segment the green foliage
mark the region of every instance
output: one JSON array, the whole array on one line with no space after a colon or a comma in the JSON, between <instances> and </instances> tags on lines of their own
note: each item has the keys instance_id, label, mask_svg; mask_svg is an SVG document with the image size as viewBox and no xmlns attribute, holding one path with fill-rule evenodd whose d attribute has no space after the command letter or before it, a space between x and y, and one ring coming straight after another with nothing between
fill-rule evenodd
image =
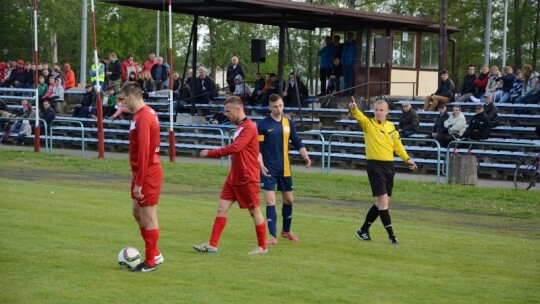
<instances>
[{"instance_id":1,"label":"green foliage","mask_svg":"<svg viewBox=\"0 0 540 304\"><path fill-rule=\"evenodd\" d=\"M270 247L268 255L251 257L245 254L256 245L253 223L247 212L234 206L229 213L229 220L219 245L220 252L213 255L198 254L190 247L208 239L220 189L227 169L203 164L164 164L165 181L158 210L160 229L159 245L166 261L155 273L133 274L117 266L117 251L126 246L133 246L143 251L144 245L131 214L129 163L127 159L83 159L50 154L0 151L2 196L0 241L0 255L3 265L0 281L0 303L124 303L128 302L177 303L195 302L214 303L282 302L295 303L521 303L540 301L537 285L540 266L534 258L540 248L538 205L528 220L500 214L492 216L476 212L463 212L456 202L471 204L483 195L494 204L514 208L537 196L522 197L523 191L495 192L491 190L480 191L470 187L440 187L430 183L400 182L391 206L393 223L401 245L389 246L383 226L377 220L371 231L373 242L360 242L353 235L372 202L365 177L295 173L296 199L293 229L302 241L294 243L281 239L278 245ZM402 202L415 196L417 201L411 204Z\"/></svg>"}]
</instances>

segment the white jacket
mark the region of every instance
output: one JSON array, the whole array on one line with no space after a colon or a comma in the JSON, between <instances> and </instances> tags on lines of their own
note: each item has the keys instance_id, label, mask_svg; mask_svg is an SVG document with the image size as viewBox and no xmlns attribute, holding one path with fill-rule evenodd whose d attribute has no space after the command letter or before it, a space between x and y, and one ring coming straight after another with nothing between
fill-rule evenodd
<instances>
[{"instance_id":1,"label":"white jacket","mask_svg":"<svg viewBox=\"0 0 540 304\"><path fill-rule=\"evenodd\" d=\"M465 117L463 113L461 113L457 116L456 116L452 113L448 119L444 122L444 126L447 128L450 134L454 134L456 133L460 135L460 136L465 132L467 124Z\"/></svg>"}]
</instances>

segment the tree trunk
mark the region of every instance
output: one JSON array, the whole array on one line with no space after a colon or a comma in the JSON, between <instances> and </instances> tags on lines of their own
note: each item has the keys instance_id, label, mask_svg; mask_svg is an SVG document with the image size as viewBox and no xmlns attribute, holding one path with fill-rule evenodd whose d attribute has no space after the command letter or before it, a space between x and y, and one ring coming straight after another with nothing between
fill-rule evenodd
<instances>
[{"instance_id":1,"label":"tree trunk","mask_svg":"<svg viewBox=\"0 0 540 304\"><path fill-rule=\"evenodd\" d=\"M51 61L54 65L54 63L58 62L58 51L57 36L55 31L52 31L51 34L51 49L52 59Z\"/></svg>"},{"instance_id":2,"label":"tree trunk","mask_svg":"<svg viewBox=\"0 0 540 304\"><path fill-rule=\"evenodd\" d=\"M216 78L217 60L216 56L217 52L216 47L216 27L217 29L216 23L214 19L208 18L207 22L208 26L209 34L208 32L209 42L209 49L210 53L209 56L210 72L209 76L217 82Z\"/></svg>"},{"instance_id":3,"label":"tree trunk","mask_svg":"<svg viewBox=\"0 0 540 304\"><path fill-rule=\"evenodd\" d=\"M523 6L520 5L521 0L514 0L514 34L513 32L514 39L514 70L520 69L522 66L522 51L523 44L522 34L523 36L522 29L522 14L523 10L527 7L529 0L524 0Z\"/></svg>"}]
</instances>

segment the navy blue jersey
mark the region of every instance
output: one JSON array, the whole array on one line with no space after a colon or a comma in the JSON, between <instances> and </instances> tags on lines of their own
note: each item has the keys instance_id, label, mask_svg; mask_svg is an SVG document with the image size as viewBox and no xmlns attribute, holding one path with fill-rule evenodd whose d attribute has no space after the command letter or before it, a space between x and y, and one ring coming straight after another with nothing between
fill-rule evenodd
<instances>
[{"instance_id":1,"label":"navy blue jersey","mask_svg":"<svg viewBox=\"0 0 540 304\"><path fill-rule=\"evenodd\" d=\"M294 125L288 118L282 117L281 121L276 121L270 115L258 123L257 127L259 136L259 142L260 152L262 155L265 167L267 168L271 176L291 176L289 157L289 140L295 148L298 150L304 147L302 142L298 135Z\"/></svg>"}]
</instances>

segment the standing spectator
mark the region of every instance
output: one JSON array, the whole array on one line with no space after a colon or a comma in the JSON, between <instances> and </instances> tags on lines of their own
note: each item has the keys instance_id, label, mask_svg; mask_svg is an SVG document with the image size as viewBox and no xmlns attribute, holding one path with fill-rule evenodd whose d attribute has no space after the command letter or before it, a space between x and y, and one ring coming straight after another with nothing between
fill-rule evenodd
<instances>
[{"instance_id":1,"label":"standing spectator","mask_svg":"<svg viewBox=\"0 0 540 304\"><path fill-rule=\"evenodd\" d=\"M49 101L47 100L46 100L42 102L44 110L39 113L41 117L45 122L47 126L47 130L49 135L50 135L51 129L51 124L52 122L55 118L56 114L54 110L50 105ZM40 122L41 126L41 128L44 128L43 123L44 122Z\"/></svg>"},{"instance_id":2,"label":"standing spectator","mask_svg":"<svg viewBox=\"0 0 540 304\"><path fill-rule=\"evenodd\" d=\"M469 101L475 90L475 86L474 83L477 78L477 76L475 73L475 67L473 64L469 64L468 67L468 72L464 77L462 85L459 94L459 98L455 101L460 102L464 102Z\"/></svg>"},{"instance_id":3,"label":"standing spectator","mask_svg":"<svg viewBox=\"0 0 540 304\"><path fill-rule=\"evenodd\" d=\"M532 70L532 65L524 65L524 83L525 83L523 92L522 97L518 99L517 103L530 104L538 104L540 101L539 77L538 72Z\"/></svg>"},{"instance_id":4,"label":"standing spectator","mask_svg":"<svg viewBox=\"0 0 540 304\"><path fill-rule=\"evenodd\" d=\"M115 53L110 53L109 58L110 59L109 70L106 74L107 76L108 74L108 82L109 80L108 86L112 86L115 92L119 92L121 83L122 67Z\"/></svg>"},{"instance_id":5,"label":"standing spectator","mask_svg":"<svg viewBox=\"0 0 540 304\"><path fill-rule=\"evenodd\" d=\"M76 83L76 79L74 71L72 70L70 65L69 63L65 63L64 66L64 72L63 70L62 76L64 80L64 89L67 90L75 87Z\"/></svg>"},{"instance_id":6,"label":"standing spectator","mask_svg":"<svg viewBox=\"0 0 540 304\"><path fill-rule=\"evenodd\" d=\"M344 95L353 96L355 91L354 87L355 85L355 79L356 47L356 42L354 39L354 32L347 32L347 39L343 47L343 51L341 61L343 67L344 81L344 89L347 90Z\"/></svg>"},{"instance_id":7,"label":"standing spectator","mask_svg":"<svg viewBox=\"0 0 540 304\"><path fill-rule=\"evenodd\" d=\"M158 241L160 232L157 215L157 209L163 177L159 154L160 142L160 129L156 112L144 103L140 88L135 82L128 82L121 87L121 94L127 107L134 113L131 124L130 133L130 151L129 155L131 168L133 176L131 184L132 213L136 221L145 244L145 260L130 271L139 272L148 272L157 270L157 265L163 263L164 259L158 248Z\"/></svg>"},{"instance_id":8,"label":"standing spectator","mask_svg":"<svg viewBox=\"0 0 540 304\"><path fill-rule=\"evenodd\" d=\"M335 46L334 59L337 58L341 61L343 49L343 44L341 43L341 39L340 35L335 34L333 38L333 42Z\"/></svg>"},{"instance_id":9,"label":"standing spectator","mask_svg":"<svg viewBox=\"0 0 540 304\"><path fill-rule=\"evenodd\" d=\"M495 128L499 126L498 117L498 110L493 101L491 94L487 93L486 93L484 101L484 111L487 116L488 116L490 123L490 127L491 129Z\"/></svg>"},{"instance_id":10,"label":"standing spectator","mask_svg":"<svg viewBox=\"0 0 540 304\"><path fill-rule=\"evenodd\" d=\"M448 129L445 125L446 120L451 116L448 114L446 104L440 104L438 107L439 114L435 120L433 128L431 133L431 137L436 140L442 145L440 146L446 147L446 145L443 145L444 140L447 136L449 133L448 134Z\"/></svg>"},{"instance_id":11,"label":"standing spectator","mask_svg":"<svg viewBox=\"0 0 540 304\"><path fill-rule=\"evenodd\" d=\"M454 98L454 90L455 86L452 80L449 78L448 71L444 70L440 72L440 80L438 88L436 92L425 98L423 110L425 111L429 110L430 111L434 111L437 107L438 104L442 103L446 104L448 102L452 102Z\"/></svg>"},{"instance_id":12,"label":"standing spectator","mask_svg":"<svg viewBox=\"0 0 540 304\"><path fill-rule=\"evenodd\" d=\"M325 46L320 50L319 50L317 54L320 59L320 70L319 68L320 76L319 74L320 79L321 93L317 96L323 96L327 94L327 80L330 76L332 71L332 61L334 57L335 53L335 46L331 36L325 36Z\"/></svg>"},{"instance_id":13,"label":"standing spectator","mask_svg":"<svg viewBox=\"0 0 540 304\"><path fill-rule=\"evenodd\" d=\"M490 129L491 127L489 118L484 111L484 105L478 103L475 107L476 114L472 118L465 132L463 133L462 138L465 140L477 140L488 139L490 136Z\"/></svg>"},{"instance_id":14,"label":"standing spectator","mask_svg":"<svg viewBox=\"0 0 540 304\"><path fill-rule=\"evenodd\" d=\"M0 62L0 87L4 87L6 82L7 62Z\"/></svg>"},{"instance_id":15,"label":"standing spectator","mask_svg":"<svg viewBox=\"0 0 540 304\"><path fill-rule=\"evenodd\" d=\"M21 83L21 88L34 88L34 83L35 65L33 65L29 62L26 62L25 65L23 73L23 77Z\"/></svg>"},{"instance_id":16,"label":"standing spectator","mask_svg":"<svg viewBox=\"0 0 540 304\"><path fill-rule=\"evenodd\" d=\"M234 92L235 90L235 85L234 81L237 75L240 75L244 80L245 76L244 71L242 65L239 64L239 60L238 57L234 56L231 59L231 64L227 67L226 78L227 83L229 87L229 92Z\"/></svg>"},{"instance_id":17,"label":"standing spectator","mask_svg":"<svg viewBox=\"0 0 540 304\"><path fill-rule=\"evenodd\" d=\"M402 107L402 111L399 123L399 127L398 129L400 136L404 138L409 137L414 134L418 132L419 124L419 117L416 111L414 110L409 102L404 102Z\"/></svg>"},{"instance_id":18,"label":"standing spectator","mask_svg":"<svg viewBox=\"0 0 540 304\"><path fill-rule=\"evenodd\" d=\"M255 224L258 246L247 254L267 254L266 241L266 223L260 209L259 192L260 173L259 160L259 147L257 127L244 113L244 104L238 96L231 96L225 102L225 110L224 114L230 122L237 125L236 131L233 136L233 141L231 145L216 150L201 150L200 157L211 157L215 158L232 155L232 161L230 173L227 177L222 189L216 215L209 242L194 246L197 251L207 253L217 253L219 240L227 222L227 213L236 200L240 208L248 210Z\"/></svg>"},{"instance_id":19,"label":"standing spectator","mask_svg":"<svg viewBox=\"0 0 540 304\"><path fill-rule=\"evenodd\" d=\"M292 71L289 75L289 80L286 85L283 94L283 100L286 107L300 106L299 105L298 101L304 101L308 96L308 90L304 83L296 77ZM299 100L298 100L296 91L298 88L298 92Z\"/></svg>"},{"instance_id":20,"label":"standing spectator","mask_svg":"<svg viewBox=\"0 0 540 304\"><path fill-rule=\"evenodd\" d=\"M251 96L250 103L252 105L256 105L260 104L260 100L262 97L262 91L264 87L265 83L265 81L262 77L261 73L257 72L255 76L255 83L253 91Z\"/></svg>"},{"instance_id":21,"label":"standing spectator","mask_svg":"<svg viewBox=\"0 0 540 304\"><path fill-rule=\"evenodd\" d=\"M311 162L308 153L297 133L294 122L283 116L284 102L277 94L272 94L269 98L270 115L257 124L260 154L259 161L261 176L261 186L265 198L267 222L271 238L265 242L269 245L277 244L277 215L275 206L276 202L275 190L277 184L277 190L281 192L283 201L282 211L283 223L282 229L280 235L292 241L298 241L298 238L290 231L293 214L293 183L288 155L289 153L289 143L290 141L306 163L306 168L310 168Z\"/></svg>"},{"instance_id":22,"label":"standing spectator","mask_svg":"<svg viewBox=\"0 0 540 304\"><path fill-rule=\"evenodd\" d=\"M515 79L515 75L513 73L513 69L511 66L507 66L504 68L504 72L502 76L499 76L498 80L502 81L502 85L500 89L499 88L493 96L493 101L497 103L503 103L507 102L510 98L513 85Z\"/></svg>"},{"instance_id":23,"label":"standing spectator","mask_svg":"<svg viewBox=\"0 0 540 304\"><path fill-rule=\"evenodd\" d=\"M123 82L124 82L128 81L128 77L132 71L136 73L141 70L137 63L137 62L134 61L134 55L130 53L127 56L126 60L122 63L122 78Z\"/></svg>"},{"instance_id":24,"label":"standing spectator","mask_svg":"<svg viewBox=\"0 0 540 304\"><path fill-rule=\"evenodd\" d=\"M109 73L108 75L110 64L110 60L109 56L104 56L101 62L103 64L104 68L104 82L103 80L104 86L108 86L109 82Z\"/></svg>"},{"instance_id":25,"label":"standing spectator","mask_svg":"<svg viewBox=\"0 0 540 304\"><path fill-rule=\"evenodd\" d=\"M439 142L442 147L447 147L450 142L458 139L462 136L466 129L467 123L464 115L463 114L459 105L454 105L452 113L448 119L444 121L444 125L448 130L448 134L443 138Z\"/></svg>"},{"instance_id":26,"label":"standing spectator","mask_svg":"<svg viewBox=\"0 0 540 304\"><path fill-rule=\"evenodd\" d=\"M377 101L374 106L375 118L368 118L359 110L353 96L351 100L349 107L353 116L357 121L364 132L366 149L367 171L373 196L376 197L376 202L367 213L365 221L361 228L354 235L362 241L371 241L369 231L371 224L380 216L383 224L388 234L390 243L395 245L399 245L393 230L389 210L389 198L392 194L393 182L395 173L394 162L394 153L398 155L408 165L409 169L413 170L417 168L416 164L409 156L402 143L393 123L387 120L387 116L389 112L387 101L381 100Z\"/></svg>"},{"instance_id":27,"label":"standing spectator","mask_svg":"<svg viewBox=\"0 0 540 304\"><path fill-rule=\"evenodd\" d=\"M105 88L106 84L105 83L105 66L102 62L98 62L97 69L97 74L96 71L96 67L95 63L92 64L89 73L92 86L96 86L99 83L102 92L104 87Z\"/></svg>"},{"instance_id":28,"label":"standing spectator","mask_svg":"<svg viewBox=\"0 0 540 304\"><path fill-rule=\"evenodd\" d=\"M165 65L164 66L164 61L163 57L158 57L157 60L157 64L153 65L151 69L151 75L155 82L156 90L162 90L164 81L166 81L169 77L169 72Z\"/></svg>"},{"instance_id":29,"label":"standing spectator","mask_svg":"<svg viewBox=\"0 0 540 304\"><path fill-rule=\"evenodd\" d=\"M142 67L142 71L151 71L152 67L156 64L157 64L157 61L155 53L150 53L148 58L149 59L145 61Z\"/></svg>"},{"instance_id":30,"label":"standing spectator","mask_svg":"<svg viewBox=\"0 0 540 304\"><path fill-rule=\"evenodd\" d=\"M207 76L206 70L203 66L198 69L198 77L196 81L196 86L194 92L195 103L203 103L208 104L212 98L217 97L217 91L215 83L211 78Z\"/></svg>"}]
</instances>

